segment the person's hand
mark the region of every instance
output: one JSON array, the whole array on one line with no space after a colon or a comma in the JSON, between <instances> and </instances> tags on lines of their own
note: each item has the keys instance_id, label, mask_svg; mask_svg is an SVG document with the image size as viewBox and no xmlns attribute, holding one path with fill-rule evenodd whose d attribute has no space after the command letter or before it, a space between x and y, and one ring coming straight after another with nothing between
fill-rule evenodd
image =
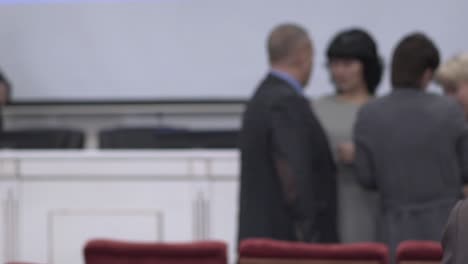
<instances>
[{"instance_id":1,"label":"person's hand","mask_svg":"<svg viewBox=\"0 0 468 264\"><path fill-rule=\"evenodd\" d=\"M354 162L355 156L355 147L353 143L347 142L348 143L343 143L339 145L337 150L338 158L339 161L345 164L350 164Z\"/></svg>"}]
</instances>

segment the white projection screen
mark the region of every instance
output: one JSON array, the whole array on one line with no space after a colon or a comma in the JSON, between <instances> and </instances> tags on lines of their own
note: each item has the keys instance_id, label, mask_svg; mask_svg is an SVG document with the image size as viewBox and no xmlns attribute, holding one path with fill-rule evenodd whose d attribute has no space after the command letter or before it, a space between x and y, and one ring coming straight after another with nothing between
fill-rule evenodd
<instances>
[{"instance_id":1,"label":"white projection screen","mask_svg":"<svg viewBox=\"0 0 468 264\"><path fill-rule=\"evenodd\" d=\"M158 0L83 1L10 0L0 2L0 67L14 85L13 100L19 102L79 101L216 100L245 100L251 95L256 85L268 69L265 47L265 41L269 32L275 25L285 22L295 22L306 27L315 42L315 65L312 80L307 90L307 95L313 97L333 92L326 69L324 52L330 39L337 31L353 27L361 27L372 33L378 43L381 54L387 66L385 76L380 88L380 92L388 91L388 68L390 56L395 43L408 32L423 31L433 38L439 47L443 58L447 58L461 51L468 50L468 36L466 29L466 16L468 9L468 0L395 0L387 1L365 0Z\"/></svg>"}]
</instances>

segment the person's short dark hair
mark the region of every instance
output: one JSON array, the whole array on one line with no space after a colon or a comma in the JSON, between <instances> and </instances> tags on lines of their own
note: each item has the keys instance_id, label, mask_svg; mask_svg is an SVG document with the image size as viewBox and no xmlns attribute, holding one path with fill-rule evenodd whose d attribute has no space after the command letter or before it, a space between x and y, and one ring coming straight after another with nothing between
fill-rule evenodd
<instances>
[{"instance_id":1,"label":"person's short dark hair","mask_svg":"<svg viewBox=\"0 0 468 264\"><path fill-rule=\"evenodd\" d=\"M329 61L333 59L357 59L363 64L364 78L369 94L375 94L377 87L381 80L383 69L383 65L377 50L377 46L373 38L365 30L355 28L357 29L351 29L339 32L332 40L329 45L326 53Z\"/></svg>"},{"instance_id":2,"label":"person's short dark hair","mask_svg":"<svg viewBox=\"0 0 468 264\"><path fill-rule=\"evenodd\" d=\"M298 25L294 24L281 24L273 29L268 38L267 49L268 47L268 54L270 63L276 63L288 58L296 52L298 48L306 42L310 41L307 33L305 29Z\"/></svg>"},{"instance_id":3,"label":"person's short dark hair","mask_svg":"<svg viewBox=\"0 0 468 264\"><path fill-rule=\"evenodd\" d=\"M0 81L1 87L5 89L6 102L9 102L11 98L11 85L10 83L2 73L0 70Z\"/></svg>"},{"instance_id":4,"label":"person's short dark hair","mask_svg":"<svg viewBox=\"0 0 468 264\"><path fill-rule=\"evenodd\" d=\"M6 98L5 99L5 103L6 103L10 102L11 92L11 85L10 83L2 73L0 70L0 88L1 86L4 90L5 88L5 94Z\"/></svg>"},{"instance_id":5,"label":"person's short dark hair","mask_svg":"<svg viewBox=\"0 0 468 264\"><path fill-rule=\"evenodd\" d=\"M392 65L391 82L394 88L422 88L421 80L426 70L430 70L435 71L440 63L440 57L439 52L432 40L422 33L413 33L403 38L398 44L393 53Z\"/></svg>"}]
</instances>

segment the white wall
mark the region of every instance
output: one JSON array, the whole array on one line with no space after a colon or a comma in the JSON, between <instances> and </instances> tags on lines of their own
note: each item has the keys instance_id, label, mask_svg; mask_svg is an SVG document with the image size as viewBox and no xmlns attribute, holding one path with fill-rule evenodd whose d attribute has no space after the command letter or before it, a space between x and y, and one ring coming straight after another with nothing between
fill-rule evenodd
<instances>
[{"instance_id":1,"label":"white wall","mask_svg":"<svg viewBox=\"0 0 468 264\"><path fill-rule=\"evenodd\" d=\"M2 213L0 222L0 263L15 261L56 264L83 264L82 253L86 240L102 238L137 241L184 242L196 240L221 240L229 244L229 263L235 263L237 242L237 216L239 161L238 151L233 150L162 150L152 151L0 151L0 207Z\"/></svg>"},{"instance_id":2,"label":"white wall","mask_svg":"<svg viewBox=\"0 0 468 264\"><path fill-rule=\"evenodd\" d=\"M80 1L17 1L0 1L0 65L15 85L13 96L15 100L81 100L156 99L218 99L247 98L267 68L265 49L265 39L272 27L281 22L292 21L304 25L310 32L316 44L316 55L314 76L308 94L314 96L332 91L325 68L324 51L331 37L339 30L353 26L361 26L369 30L378 41L381 52L387 63L394 44L406 33L416 30L425 31L436 40L445 58L467 48L468 37L464 28L468 1L460 0L407 1L343 0L238 0L234 1L212 0ZM389 89L386 80L382 90Z\"/></svg>"}]
</instances>

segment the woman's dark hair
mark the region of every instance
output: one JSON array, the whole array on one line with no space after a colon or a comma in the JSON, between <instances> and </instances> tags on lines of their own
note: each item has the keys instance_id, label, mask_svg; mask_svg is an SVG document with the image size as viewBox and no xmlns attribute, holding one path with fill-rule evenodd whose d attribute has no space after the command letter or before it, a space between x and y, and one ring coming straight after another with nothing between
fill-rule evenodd
<instances>
[{"instance_id":1,"label":"woman's dark hair","mask_svg":"<svg viewBox=\"0 0 468 264\"><path fill-rule=\"evenodd\" d=\"M364 78L369 93L373 95L376 91L382 77L383 67L382 61L377 50L377 45L369 33L361 29L349 29L338 33L332 40L329 45L327 51L327 57L330 62L333 59L357 59L363 64Z\"/></svg>"}]
</instances>

